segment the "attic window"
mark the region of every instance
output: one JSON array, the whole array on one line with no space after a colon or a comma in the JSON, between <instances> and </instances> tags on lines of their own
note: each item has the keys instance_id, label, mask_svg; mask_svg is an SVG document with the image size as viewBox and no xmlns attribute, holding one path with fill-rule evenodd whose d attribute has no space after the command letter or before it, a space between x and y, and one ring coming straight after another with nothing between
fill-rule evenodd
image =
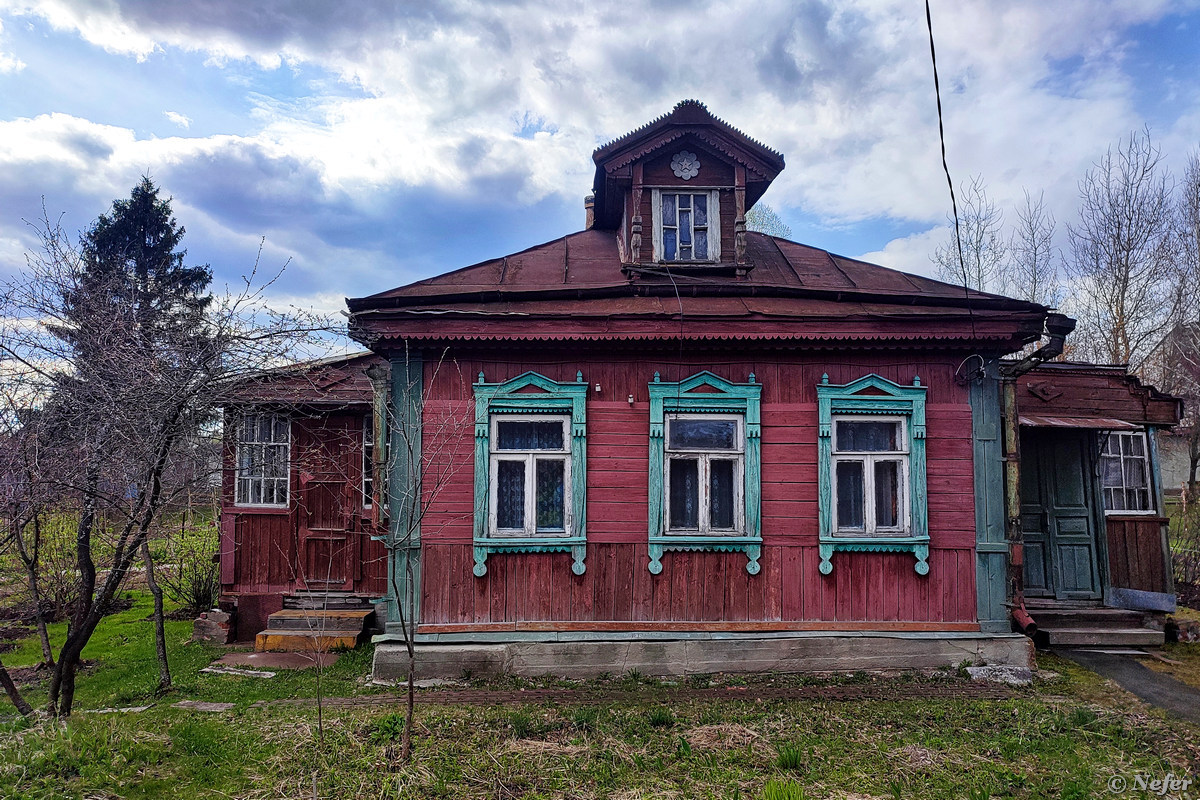
<instances>
[{"instance_id":1,"label":"attic window","mask_svg":"<svg viewBox=\"0 0 1200 800\"><path fill-rule=\"evenodd\" d=\"M654 242L655 260L665 262L714 262L720 259L719 208L719 192L715 190L680 192L655 188L652 198L654 217Z\"/></svg>"}]
</instances>

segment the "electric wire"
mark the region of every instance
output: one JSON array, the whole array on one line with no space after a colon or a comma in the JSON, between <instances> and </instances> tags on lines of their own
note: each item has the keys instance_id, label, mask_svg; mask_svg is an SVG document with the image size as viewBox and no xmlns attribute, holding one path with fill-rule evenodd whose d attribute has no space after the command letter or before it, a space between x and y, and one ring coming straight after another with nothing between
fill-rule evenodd
<instances>
[{"instance_id":1,"label":"electric wire","mask_svg":"<svg viewBox=\"0 0 1200 800\"><path fill-rule=\"evenodd\" d=\"M930 48L934 83L942 164L949 190L953 213L956 250L963 278L964 293L973 342L977 339L970 294L969 281L963 253L960 230L960 224L953 184L947 162L942 103L940 96L940 84L938 74L930 5L929 0L925 0L926 17Z\"/></svg>"}]
</instances>

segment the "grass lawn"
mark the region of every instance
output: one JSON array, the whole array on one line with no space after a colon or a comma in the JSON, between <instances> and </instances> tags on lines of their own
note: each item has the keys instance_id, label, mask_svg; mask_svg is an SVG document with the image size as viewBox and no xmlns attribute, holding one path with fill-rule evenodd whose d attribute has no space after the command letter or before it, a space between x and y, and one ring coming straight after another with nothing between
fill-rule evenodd
<instances>
[{"instance_id":1,"label":"grass lawn","mask_svg":"<svg viewBox=\"0 0 1200 800\"><path fill-rule=\"evenodd\" d=\"M665 684L632 676L577 685L583 698L614 688L640 690L635 700L587 704L528 703L502 706L418 705L415 759L408 767L398 764L399 706L326 709L320 734L315 706L248 707L254 700L314 695L313 671L282 672L273 680L197 674L220 650L186 644L189 622L168 626L178 687L166 697L154 699L155 665L148 602L143 598L130 610L107 619L85 655L95 663L79 682L80 708L158 703L143 714L77 714L65 727L49 721L0 723L0 798L232 798L693 798L1108 798L1107 782L1113 775L1195 775L1200 768L1199 729L1167 718L1072 663L1046 655L1041 666L1060 675L1004 700L737 701L692 699L667 707L658 698ZM370 668L368 648L345 655L322 675L327 694L344 696L379 691L360 682ZM207 714L169 707L182 698L237 702L231 713ZM38 658L36 639L5 655L5 663L30 664ZM1196 644L1174 649L1172 657L1200 658ZM542 684L509 679L488 684L491 688L533 686ZM795 682L795 678L765 676L749 682Z\"/></svg>"}]
</instances>

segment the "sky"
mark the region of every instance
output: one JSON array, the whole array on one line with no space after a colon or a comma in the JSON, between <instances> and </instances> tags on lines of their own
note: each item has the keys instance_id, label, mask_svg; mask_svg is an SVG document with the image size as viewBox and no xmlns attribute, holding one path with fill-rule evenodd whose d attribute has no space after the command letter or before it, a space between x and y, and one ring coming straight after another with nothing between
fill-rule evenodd
<instances>
[{"instance_id":1,"label":"sky","mask_svg":"<svg viewBox=\"0 0 1200 800\"><path fill-rule=\"evenodd\" d=\"M181 0L0 0L0 279L20 271L36 241L29 223L47 213L70 231L81 231L147 174L171 197L191 264L210 263L218 284L237 284L259 259L261 272L287 267L271 289L273 301L331 313L344 308L344 297L370 294L538 244L582 228L595 148L695 97L722 119L784 154L788 165L764 197L801 242L911 272L933 275L930 253L948 237L949 197L941 164L924 3L916 0L706 2L702 0L586 4L511 0L445 2ZM1009 221L1027 189L1043 195L1058 224L1060 243L1078 204L1078 180L1108 147L1146 127L1176 176L1200 140L1200 1L932 0L932 12L945 117L947 158L956 185L979 176Z\"/></svg>"}]
</instances>

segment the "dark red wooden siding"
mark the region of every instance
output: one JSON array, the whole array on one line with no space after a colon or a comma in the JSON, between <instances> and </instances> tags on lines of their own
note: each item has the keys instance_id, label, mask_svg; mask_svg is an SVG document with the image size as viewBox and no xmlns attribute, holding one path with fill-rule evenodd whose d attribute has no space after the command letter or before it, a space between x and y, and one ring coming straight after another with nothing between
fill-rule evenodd
<instances>
[{"instance_id":1,"label":"dark red wooden siding","mask_svg":"<svg viewBox=\"0 0 1200 800\"><path fill-rule=\"evenodd\" d=\"M528 627L594 627L715 626L971 628L975 623L974 507L970 411L965 390L952 381L956 361L914 356L765 354L752 360L721 356L670 361L617 356L587 363L549 352L542 358L509 363L461 354L454 369L427 367L427 418L469 413L470 379L482 370L490 383L533 369L555 380L572 381L580 368L591 388L588 405L588 553L586 575L574 577L566 554L492 555L484 579L472 576L473 463L470 425L426 427L425 452L448 475L422 525L424 554L421 620L426 630ZM762 426L762 573L750 577L743 553L666 553L660 576L648 573L647 533L648 385L657 369L668 382L684 378L702 369L741 383L752 371L763 387ZM918 374L927 392L929 517L932 546L929 576L917 576L912 554L836 554L831 576L818 574L816 470L817 412L815 387L825 372L833 383L845 383L872 372L906 385Z\"/></svg>"},{"instance_id":2,"label":"dark red wooden siding","mask_svg":"<svg viewBox=\"0 0 1200 800\"><path fill-rule=\"evenodd\" d=\"M320 513L336 508L339 519L345 518L350 550L351 591L379 597L387 591L387 554L382 544L370 538L377 530L371 523L369 510L362 509L361 487L361 447L362 411L351 412L349 422L345 410L329 413L315 411L310 414L293 413L292 436L290 506L285 509L244 508L234 505L233 443L228 439L224 454L221 527L220 577L223 595L285 595L298 590L307 568L299 562L299 502L302 471L311 474L344 474L348 489L337 503L326 503L313 510ZM233 416L225 426L232 437ZM348 434L354 439L349 446L343 441ZM331 520L323 520L324 524L335 526Z\"/></svg>"},{"instance_id":3,"label":"dark red wooden siding","mask_svg":"<svg viewBox=\"0 0 1200 800\"><path fill-rule=\"evenodd\" d=\"M1125 588L1159 593L1167 591L1169 584L1166 573L1166 565L1162 545L1162 527L1167 520L1156 516L1109 516L1106 520L1108 552L1111 586L1118 588Z\"/></svg>"}]
</instances>

